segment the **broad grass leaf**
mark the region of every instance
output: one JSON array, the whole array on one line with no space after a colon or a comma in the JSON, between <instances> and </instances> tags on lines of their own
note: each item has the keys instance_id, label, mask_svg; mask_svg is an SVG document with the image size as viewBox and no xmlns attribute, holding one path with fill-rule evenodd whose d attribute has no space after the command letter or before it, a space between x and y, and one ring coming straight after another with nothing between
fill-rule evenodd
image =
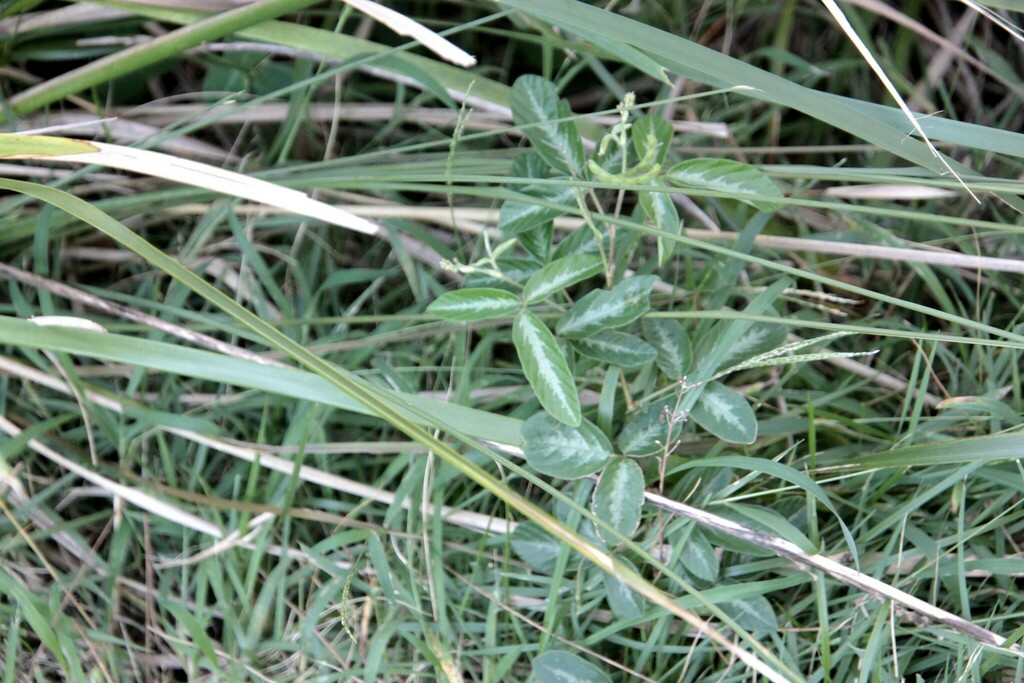
<instances>
[{"instance_id":1,"label":"broad grass leaf","mask_svg":"<svg viewBox=\"0 0 1024 683\"><path fill-rule=\"evenodd\" d=\"M574 189L568 185L543 183L527 185L520 188L519 193L538 199L537 202L515 199L506 200L501 206L497 227L508 235L517 235L537 228L556 218L564 215L577 206Z\"/></svg>"},{"instance_id":2,"label":"broad grass leaf","mask_svg":"<svg viewBox=\"0 0 1024 683\"><path fill-rule=\"evenodd\" d=\"M554 418L565 425L578 426L581 420L581 409L575 382L567 361L550 330L534 313L523 310L513 320L513 341L526 377L543 408Z\"/></svg>"},{"instance_id":3,"label":"broad grass leaf","mask_svg":"<svg viewBox=\"0 0 1024 683\"><path fill-rule=\"evenodd\" d=\"M517 526L510 539L511 546L516 555L536 571L543 573L550 574L554 569L562 548L561 544L534 522L524 521Z\"/></svg>"},{"instance_id":4,"label":"broad grass leaf","mask_svg":"<svg viewBox=\"0 0 1024 683\"><path fill-rule=\"evenodd\" d=\"M514 315L522 306L522 299L506 291L490 288L467 288L442 294L426 308L426 312L446 320L461 322L475 322Z\"/></svg>"},{"instance_id":5,"label":"broad grass leaf","mask_svg":"<svg viewBox=\"0 0 1024 683\"><path fill-rule=\"evenodd\" d=\"M656 361L658 366L665 375L673 380L681 380L689 369L692 359L692 347L689 339L682 325L676 320L645 317L642 322L644 338L655 348L657 354Z\"/></svg>"},{"instance_id":6,"label":"broad grass leaf","mask_svg":"<svg viewBox=\"0 0 1024 683\"><path fill-rule=\"evenodd\" d=\"M515 124L520 127L537 152L552 167L563 173L572 174L579 172L584 165L584 152L580 135L576 126L571 120L561 120L573 116L568 104L560 101L554 84L539 76L529 74L519 77L513 84L510 103Z\"/></svg>"},{"instance_id":7,"label":"broad grass leaf","mask_svg":"<svg viewBox=\"0 0 1024 683\"><path fill-rule=\"evenodd\" d=\"M714 583L718 579L720 565L714 548L701 531L694 528L680 550L679 561L687 573L696 578L709 583Z\"/></svg>"},{"instance_id":8,"label":"broad grass leaf","mask_svg":"<svg viewBox=\"0 0 1024 683\"><path fill-rule=\"evenodd\" d=\"M611 445L607 438L596 426L584 419L577 428L559 422L546 413L537 413L523 424L522 433L524 455L529 465L543 474L564 479L576 479L598 471L607 465L611 458Z\"/></svg>"},{"instance_id":9,"label":"broad grass leaf","mask_svg":"<svg viewBox=\"0 0 1024 683\"><path fill-rule=\"evenodd\" d=\"M587 337L573 341L573 345L583 356L626 369L639 367L655 359L657 355L656 350L648 343L636 336L626 333L611 330L592 333Z\"/></svg>"},{"instance_id":10,"label":"broad grass leaf","mask_svg":"<svg viewBox=\"0 0 1024 683\"><path fill-rule=\"evenodd\" d=\"M595 491L591 506L592 512L600 519L606 522L620 534L628 538L632 537L639 526L644 499L644 474L639 465L633 460L626 458L616 458L609 463L602 473ZM598 532L607 543L614 544L616 539L607 537L607 532L598 527Z\"/></svg>"},{"instance_id":11,"label":"broad grass leaf","mask_svg":"<svg viewBox=\"0 0 1024 683\"><path fill-rule=\"evenodd\" d=\"M658 229L671 235L679 235L682 225L675 205L667 192L653 191L644 191L639 194L639 202L644 213L647 217ZM664 265L671 256L677 243L673 240L668 240L658 235L657 239L658 251L658 265Z\"/></svg>"},{"instance_id":12,"label":"broad grass leaf","mask_svg":"<svg viewBox=\"0 0 1024 683\"><path fill-rule=\"evenodd\" d=\"M616 578L610 573L604 573L603 580L606 592L606 596L609 606L617 619L633 619L643 616L647 609L647 602L644 597ZM635 565L620 556L619 561L636 571Z\"/></svg>"},{"instance_id":13,"label":"broad grass leaf","mask_svg":"<svg viewBox=\"0 0 1024 683\"><path fill-rule=\"evenodd\" d=\"M691 412L691 416L698 425L720 439L729 443L750 444L757 438L757 423L755 415L747 400L741 395L723 384L710 381Z\"/></svg>"},{"instance_id":14,"label":"broad grass leaf","mask_svg":"<svg viewBox=\"0 0 1024 683\"><path fill-rule=\"evenodd\" d=\"M612 679L600 669L577 655L562 651L550 650L533 659L532 672L537 683L611 683Z\"/></svg>"},{"instance_id":15,"label":"broad grass leaf","mask_svg":"<svg viewBox=\"0 0 1024 683\"><path fill-rule=\"evenodd\" d=\"M528 280L523 291L523 296L528 304L534 304L544 300L554 293L590 277L600 274L603 269L603 264L599 256L592 254L582 254L565 257L555 260L545 266Z\"/></svg>"},{"instance_id":16,"label":"broad grass leaf","mask_svg":"<svg viewBox=\"0 0 1024 683\"><path fill-rule=\"evenodd\" d=\"M763 637L772 632L777 631L779 627L777 617L771 605L767 599L761 596L757 596L723 603L719 606L726 614L736 621L739 626L749 631L755 636Z\"/></svg>"},{"instance_id":17,"label":"broad grass leaf","mask_svg":"<svg viewBox=\"0 0 1024 683\"><path fill-rule=\"evenodd\" d=\"M619 450L623 454L633 456L646 456L663 452L667 441L670 444L679 438L682 430L683 420L678 421L672 426L671 433L668 418L678 402L675 396L642 406L627 419L617 439Z\"/></svg>"},{"instance_id":18,"label":"broad grass leaf","mask_svg":"<svg viewBox=\"0 0 1024 683\"><path fill-rule=\"evenodd\" d=\"M610 290L594 290L576 302L569 312L559 320L556 328L559 334L567 338L583 338L594 332L622 326L637 319L650 309L649 295L658 277L653 275L631 277L621 282Z\"/></svg>"},{"instance_id":19,"label":"broad grass leaf","mask_svg":"<svg viewBox=\"0 0 1024 683\"><path fill-rule=\"evenodd\" d=\"M783 194L777 185L767 176L754 166L726 159L701 158L684 161L672 167L667 173L667 179L675 185L721 192L751 195L758 195L758 198L741 198L742 201L760 210L769 212L778 210L782 205Z\"/></svg>"}]
</instances>

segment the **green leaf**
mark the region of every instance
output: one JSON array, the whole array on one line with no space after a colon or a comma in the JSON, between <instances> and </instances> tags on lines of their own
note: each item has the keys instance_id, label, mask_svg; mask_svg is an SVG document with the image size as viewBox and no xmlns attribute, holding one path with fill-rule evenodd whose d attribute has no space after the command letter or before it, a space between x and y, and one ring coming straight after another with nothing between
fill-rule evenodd
<instances>
[{"instance_id":1,"label":"green leaf","mask_svg":"<svg viewBox=\"0 0 1024 683\"><path fill-rule=\"evenodd\" d=\"M666 376L673 380L681 380L688 370L692 359L692 350L690 342L682 325L675 320L645 317L642 322L644 338L655 348L657 355L656 361L658 366Z\"/></svg>"},{"instance_id":2,"label":"green leaf","mask_svg":"<svg viewBox=\"0 0 1024 683\"><path fill-rule=\"evenodd\" d=\"M626 333L614 331L595 332L584 338L573 341L573 346L583 355L596 360L623 368L632 368L639 367L655 359L657 354L656 350L649 344L638 337Z\"/></svg>"},{"instance_id":3,"label":"green leaf","mask_svg":"<svg viewBox=\"0 0 1024 683\"><path fill-rule=\"evenodd\" d=\"M527 185L520 188L520 193L537 199L537 202L515 199L506 200L501 206L497 227L508 235L516 235L536 228L554 219L564 215L577 207L574 188L568 185L544 183Z\"/></svg>"},{"instance_id":4,"label":"green leaf","mask_svg":"<svg viewBox=\"0 0 1024 683\"><path fill-rule=\"evenodd\" d=\"M468 288L442 294L426 308L426 312L446 320L462 322L474 322L509 316L517 312L522 306L522 299L506 291L490 288Z\"/></svg>"},{"instance_id":5,"label":"green leaf","mask_svg":"<svg viewBox=\"0 0 1024 683\"><path fill-rule=\"evenodd\" d=\"M534 304L544 300L554 293L583 280L601 273L603 269L603 264L599 256L590 254L581 254L562 258L549 263L531 277L527 282L524 288L523 295L528 304Z\"/></svg>"},{"instance_id":6,"label":"green leaf","mask_svg":"<svg viewBox=\"0 0 1024 683\"><path fill-rule=\"evenodd\" d=\"M643 115L635 118L632 122L630 130L630 135L638 158L643 158L648 153L648 139L653 136L656 146L656 150L653 156L654 163L664 163L674 135L674 130L671 123L662 117L650 115Z\"/></svg>"},{"instance_id":7,"label":"green leaf","mask_svg":"<svg viewBox=\"0 0 1024 683\"><path fill-rule=\"evenodd\" d=\"M726 442L742 444L750 444L754 442L757 432L757 423L753 410L743 396L719 382L709 382L690 415L696 423L710 433Z\"/></svg>"},{"instance_id":8,"label":"green leaf","mask_svg":"<svg viewBox=\"0 0 1024 683\"><path fill-rule=\"evenodd\" d=\"M718 365L719 368L727 369L755 356L774 350L785 344L787 329L785 325L760 322L754 322L747 328L736 342L728 348Z\"/></svg>"},{"instance_id":9,"label":"green leaf","mask_svg":"<svg viewBox=\"0 0 1024 683\"><path fill-rule=\"evenodd\" d=\"M646 456L664 452L666 440L670 444L678 439L682 430L683 420L675 421L670 434L668 417L674 411L678 402L675 396L642 406L627 420L617 439L620 452L626 455L637 456Z\"/></svg>"},{"instance_id":10,"label":"green leaf","mask_svg":"<svg viewBox=\"0 0 1024 683\"><path fill-rule=\"evenodd\" d=\"M544 179L549 177L550 173L550 168L539 154L532 150L528 150L521 153L513 159L512 165L507 176L513 178Z\"/></svg>"},{"instance_id":11,"label":"green leaf","mask_svg":"<svg viewBox=\"0 0 1024 683\"><path fill-rule=\"evenodd\" d=\"M559 320L556 328L559 334L568 338L581 338L598 331L622 326L640 317L650 309L649 294L659 277L652 275L633 277L623 281L610 290L594 290L579 300L565 316Z\"/></svg>"},{"instance_id":12,"label":"green leaf","mask_svg":"<svg viewBox=\"0 0 1024 683\"><path fill-rule=\"evenodd\" d=\"M756 596L722 603L720 606L724 612L737 622L739 626L749 631L754 635L761 637L778 630L778 622L775 612L767 599L761 596Z\"/></svg>"},{"instance_id":13,"label":"green leaf","mask_svg":"<svg viewBox=\"0 0 1024 683\"><path fill-rule=\"evenodd\" d=\"M699 530L693 529L689 537L683 545L679 557L679 561L687 572L695 578L711 583L717 580L720 569L719 562L713 546Z\"/></svg>"},{"instance_id":14,"label":"green leaf","mask_svg":"<svg viewBox=\"0 0 1024 683\"><path fill-rule=\"evenodd\" d=\"M567 103L560 101L554 84L540 76L525 75L518 78L513 85L510 102L514 121L530 141L535 149L550 166L565 174L574 174L581 170L584 164L584 154L581 137L574 123L568 119L573 115Z\"/></svg>"},{"instance_id":15,"label":"green leaf","mask_svg":"<svg viewBox=\"0 0 1024 683\"><path fill-rule=\"evenodd\" d=\"M742 201L760 210L769 212L778 210L783 204L777 200L783 199L783 194L776 184L756 167L736 161L724 159L701 158L684 161L672 167L667 174L668 180L676 185L728 193L733 193L758 196L758 198L741 198Z\"/></svg>"},{"instance_id":16,"label":"green leaf","mask_svg":"<svg viewBox=\"0 0 1024 683\"><path fill-rule=\"evenodd\" d=\"M632 537L639 526L644 499L644 474L639 465L633 460L625 458L615 458L603 471L596 488L591 506L592 512L600 519L606 522L620 534L628 538ZM607 543L614 544L616 539L606 537L607 533L598 526L598 533Z\"/></svg>"},{"instance_id":17,"label":"green leaf","mask_svg":"<svg viewBox=\"0 0 1024 683\"><path fill-rule=\"evenodd\" d=\"M537 413L525 422L522 429L523 449L526 460L538 472L563 479L576 479L598 471L611 460L611 445L607 438L595 425L584 419L578 428L559 423L546 413Z\"/></svg>"},{"instance_id":18,"label":"green leaf","mask_svg":"<svg viewBox=\"0 0 1024 683\"><path fill-rule=\"evenodd\" d=\"M675 205L667 192L651 191L644 191L639 194L639 200L641 207L648 219L652 221L657 229L674 236L681 234L682 225ZM667 262L675 248L677 243L658 235L657 239L658 249L658 265L663 265Z\"/></svg>"},{"instance_id":19,"label":"green leaf","mask_svg":"<svg viewBox=\"0 0 1024 683\"><path fill-rule=\"evenodd\" d=\"M542 573L550 574L554 569L558 558L562 550L562 546L534 522L527 521L519 523L512 535L510 541L512 548L516 555L534 569Z\"/></svg>"},{"instance_id":20,"label":"green leaf","mask_svg":"<svg viewBox=\"0 0 1024 683\"><path fill-rule=\"evenodd\" d=\"M558 346L554 336L539 318L529 311L523 310L513 320L513 341L526 377L543 408L561 423L572 426L580 425L581 409L575 383L566 359Z\"/></svg>"},{"instance_id":21,"label":"green leaf","mask_svg":"<svg viewBox=\"0 0 1024 683\"><path fill-rule=\"evenodd\" d=\"M600 669L574 654L562 651L550 650L533 659L532 673L538 683L611 683L612 679Z\"/></svg>"},{"instance_id":22,"label":"green leaf","mask_svg":"<svg viewBox=\"0 0 1024 683\"><path fill-rule=\"evenodd\" d=\"M615 617L619 619L634 619L643 616L647 609L647 602L643 596L632 590L629 586L615 578L611 573L605 573L603 579L608 603ZM636 571L635 565L620 556L619 561Z\"/></svg>"}]
</instances>

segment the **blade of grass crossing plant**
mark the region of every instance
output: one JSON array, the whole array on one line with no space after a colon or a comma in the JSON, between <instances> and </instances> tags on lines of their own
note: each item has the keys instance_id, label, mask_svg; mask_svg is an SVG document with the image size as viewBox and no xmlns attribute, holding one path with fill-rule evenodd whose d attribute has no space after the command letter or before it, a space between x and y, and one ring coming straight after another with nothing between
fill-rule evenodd
<instances>
[{"instance_id":1,"label":"blade of grass crossing plant","mask_svg":"<svg viewBox=\"0 0 1024 683\"><path fill-rule=\"evenodd\" d=\"M644 472L634 460L626 458L618 458L611 461L601 474L594 495L591 507L594 515L608 522L620 535L630 538L635 534L639 526L644 499ZM614 539L604 538L605 542L612 543ZM602 535L599 528L597 534Z\"/></svg>"},{"instance_id":2,"label":"blade of grass crossing plant","mask_svg":"<svg viewBox=\"0 0 1024 683\"><path fill-rule=\"evenodd\" d=\"M560 422L570 426L578 426L581 420L581 408L575 382L566 360L554 336L543 322L531 311L521 311L513 320L513 341L525 375L543 408Z\"/></svg>"},{"instance_id":3,"label":"blade of grass crossing plant","mask_svg":"<svg viewBox=\"0 0 1024 683\"><path fill-rule=\"evenodd\" d=\"M558 291L591 277L601 274L603 270L603 264L599 256L585 254L564 257L551 262L543 267L528 280L524 287L523 296L528 304L539 303Z\"/></svg>"},{"instance_id":4,"label":"blade of grass crossing plant","mask_svg":"<svg viewBox=\"0 0 1024 683\"><path fill-rule=\"evenodd\" d=\"M605 574L604 583L608 604L616 618L621 620L630 619L636 619L642 617L647 610L647 604L643 597L610 575Z\"/></svg>"},{"instance_id":5,"label":"blade of grass crossing plant","mask_svg":"<svg viewBox=\"0 0 1024 683\"><path fill-rule=\"evenodd\" d=\"M512 535L510 541L513 550L517 556L535 570L542 573L549 574L554 568L563 546L556 541L536 524L531 522L523 522L518 525Z\"/></svg>"},{"instance_id":6,"label":"blade of grass crossing plant","mask_svg":"<svg viewBox=\"0 0 1024 683\"><path fill-rule=\"evenodd\" d=\"M742 629L739 634L751 650L746 649L696 615L678 606L671 597L619 561L566 527L525 497L506 486L484 469L412 421L411 414L466 441L466 436L423 411L395 398L386 391L319 357L297 342L239 305L234 300L157 249L135 233L81 199L50 187L12 180L0 180L0 188L28 195L59 207L133 251L153 266L168 274L229 315L270 346L281 350L423 446L487 491L535 522L554 538L572 548L606 572L611 573L656 605L660 606L728 651L739 660L771 681L801 680L800 676ZM109 335L72 330L64 333L103 338ZM31 326L41 333L47 329Z\"/></svg>"},{"instance_id":7,"label":"blade of grass crossing plant","mask_svg":"<svg viewBox=\"0 0 1024 683\"><path fill-rule=\"evenodd\" d=\"M779 209L782 205L778 200L783 199L783 194L776 184L756 167L727 159L700 158L685 161L673 166L667 173L668 180L677 186L697 188L741 195L754 195L757 199L742 196L737 198L761 211L771 212Z\"/></svg>"},{"instance_id":8,"label":"blade of grass crossing plant","mask_svg":"<svg viewBox=\"0 0 1024 683\"><path fill-rule=\"evenodd\" d=\"M535 149L551 167L570 175L576 174L584 167L584 154L581 136L572 120L559 120L571 116L572 112L559 99L555 85L542 77L528 74L518 78L512 86L511 106L515 124L520 127Z\"/></svg>"},{"instance_id":9,"label":"blade of grass crossing plant","mask_svg":"<svg viewBox=\"0 0 1024 683\"><path fill-rule=\"evenodd\" d=\"M442 294L426 308L426 312L446 320L461 322L475 322L511 316L523 306L520 298L505 291L491 288L468 288Z\"/></svg>"},{"instance_id":10,"label":"blade of grass crossing plant","mask_svg":"<svg viewBox=\"0 0 1024 683\"><path fill-rule=\"evenodd\" d=\"M537 198L536 202L517 199L506 200L501 207L497 227L508 235L516 235L533 230L556 218L561 217L576 207L576 192L570 185L549 184L545 183L520 187L519 192L529 198Z\"/></svg>"},{"instance_id":11,"label":"blade of grass crossing plant","mask_svg":"<svg viewBox=\"0 0 1024 683\"><path fill-rule=\"evenodd\" d=\"M623 326L640 317L650 309L649 296L654 285L659 278L653 275L631 277L621 282L610 290L594 290L577 301L566 315L558 321L556 328L558 333L568 338L583 338L597 331Z\"/></svg>"},{"instance_id":12,"label":"blade of grass crossing plant","mask_svg":"<svg viewBox=\"0 0 1024 683\"><path fill-rule=\"evenodd\" d=\"M532 663L532 673L538 683L612 683L612 679L599 668L575 654L556 650L550 650L535 658Z\"/></svg>"},{"instance_id":13,"label":"blade of grass crossing plant","mask_svg":"<svg viewBox=\"0 0 1024 683\"><path fill-rule=\"evenodd\" d=\"M672 72L718 88L736 88L746 95L795 109L873 143L890 152L939 174L947 170L920 141L907 137L907 128L892 125L878 117L866 117L855 101L831 96L800 85L696 43L632 19L574 0L502 0L502 5L520 10L570 32L579 30L599 32L609 39L623 42L643 51ZM963 166L953 165L956 170L964 170Z\"/></svg>"},{"instance_id":14,"label":"blade of grass crossing plant","mask_svg":"<svg viewBox=\"0 0 1024 683\"><path fill-rule=\"evenodd\" d=\"M660 230L671 235L680 234L681 224L676 207L669 193L657 191L644 191L639 194L639 202L647 218ZM677 243L659 235L657 239L659 266L664 265L671 256ZM659 181L658 186L663 187Z\"/></svg>"},{"instance_id":15,"label":"blade of grass crossing plant","mask_svg":"<svg viewBox=\"0 0 1024 683\"><path fill-rule=\"evenodd\" d=\"M701 531L692 528L690 535L680 550L679 560L686 572L697 579L710 583L717 581L720 570L720 565L714 548Z\"/></svg>"},{"instance_id":16,"label":"blade of grass crossing plant","mask_svg":"<svg viewBox=\"0 0 1024 683\"><path fill-rule=\"evenodd\" d=\"M777 633L779 626L777 616L770 602L762 596L755 597L723 603L722 608L727 613L741 626L762 637L768 634Z\"/></svg>"},{"instance_id":17,"label":"blade of grass crossing plant","mask_svg":"<svg viewBox=\"0 0 1024 683\"><path fill-rule=\"evenodd\" d=\"M546 413L537 413L525 422L522 429L524 455L529 465L543 474L564 479L576 479L600 471L611 460L611 444L605 435L593 424L584 420L576 427L558 422Z\"/></svg>"}]
</instances>

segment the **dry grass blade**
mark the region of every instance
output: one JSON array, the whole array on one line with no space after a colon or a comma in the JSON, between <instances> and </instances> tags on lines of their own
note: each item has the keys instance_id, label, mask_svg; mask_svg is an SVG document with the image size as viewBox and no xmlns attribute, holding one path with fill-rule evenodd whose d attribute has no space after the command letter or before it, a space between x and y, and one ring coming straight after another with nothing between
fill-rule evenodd
<instances>
[{"instance_id":1,"label":"dry grass blade","mask_svg":"<svg viewBox=\"0 0 1024 683\"><path fill-rule=\"evenodd\" d=\"M64 155L20 155L16 157L45 161L58 161L77 164L95 164L164 179L226 195L247 199L294 213L325 221L330 224L373 236L379 235L381 231L378 225L347 212L311 198L301 192L205 164L160 153L101 142L91 142L98 151Z\"/></svg>"},{"instance_id":2,"label":"dry grass blade","mask_svg":"<svg viewBox=\"0 0 1024 683\"><path fill-rule=\"evenodd\" d=\"M948 173L954 176L977 203L981 203L979 199L949 164L945 157L939 152L924 131L917 119L873 55L870 50L859 37L847 18L834 0L820 0L825 6L877 76L899 107L932 154L947 169Z\"/></svg>"},{"instance_id":3,"label":"dry grass blade","mask_svg":"<svg viewBox=\"0 0 1024 683\"><path fill-rule=\"evenodd\" d=\"M417 22L402 14L371 0L343 0L348 4L385 25L396 33L414 39L442 58L459 66L468 68L476 65L476 59L472 56L446 39Z\"/></svg>"}]
</instances>

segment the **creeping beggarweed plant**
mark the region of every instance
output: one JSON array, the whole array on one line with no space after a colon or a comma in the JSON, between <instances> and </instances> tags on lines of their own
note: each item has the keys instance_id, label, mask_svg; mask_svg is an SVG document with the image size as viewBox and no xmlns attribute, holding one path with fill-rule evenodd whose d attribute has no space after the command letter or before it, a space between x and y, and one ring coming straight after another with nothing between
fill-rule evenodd
<instances>
[{"instance_id":1,"label":"creeping beggarweed plant","mask_svg":"<svg viewBox=\"0 0 1024 683\"><path fill-rule=\"evenodd\" d=\"M655 457L660 488L668 459L691 424L725 443L749 445L757 438L758 422L748 399L722 381L733 371L795 360L792 354L809 344L786 346L783 326L739 320L721 321L705 337L694 341L679 320L652 315L651 296L656 289L670 294L674 288L657 274L670 261L683 227L671 194L689 186L726 193L764 213L776 210L783 195L775 183L753 166L723 159L689 159L666 168L675 132L670 122L650 115L637 115L635 97L629 93L617 107L618 119L586 159L585 146L567 101L558 97L555 85L535 75L518 78L511 91L514 120L532 146L516 158L510 176L516 180L500 209L498 226L504 239L494 248L486 233L482 236L484 255L472 264L447 263L465 276L463 288L440 295L426 310L441 319L470 323L511 317L512 338L522 370L541 408L522 427L523 452L531 468L545 475L569 481L599 475L589 499L592 513L607 525L591 531L595 542L615 546L618 538L630 538L639 530L647 477L640 463ZM551 572L560 547L531 525L522 524L512 546L535 569ZM708 582L717 577L717 562L709 542L693 530L683 562L690 575ZM643 612L642 600L623 586L607 585L607 599L618 616L636 616ZM775 315L773 305L789 283L782 279L753 297L745 310L751 315ZM632 204L632 223L648 225L656 243L656 258L648 259L648 242L619 217ZM592 414L581 407L580 386L600 384L600 404ZM582 227L557 240L553 221L570 215L582 218ZM830 354L808 354L795 359L813 360Z\"/></svg>"}]
</instances>

